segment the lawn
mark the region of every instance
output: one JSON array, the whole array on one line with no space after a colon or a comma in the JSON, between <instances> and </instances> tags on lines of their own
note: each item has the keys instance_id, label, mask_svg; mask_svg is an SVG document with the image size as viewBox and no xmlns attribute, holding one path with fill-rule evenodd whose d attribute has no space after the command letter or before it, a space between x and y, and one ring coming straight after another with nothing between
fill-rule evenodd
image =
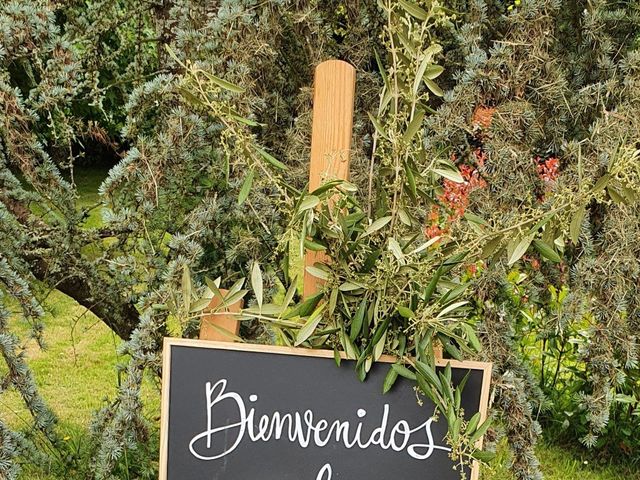
<instances>
[{"instance_id":1,"label":"lawn","mask_svg":"<svg viewBox=\"0 0 640 480\"><path fill-rule=\"evenodd\" d=\"M60 419L59 432L71 446L71 450L82 450L86 442L84 436L94 413L116 395L118 382L117 365L128 360L118 353L119 339L94 315L65 295L57 291L51 291L46 300L45 337L48 343L46 351L39 349L33 340L28 340L28 327L17 316L12 319L12 329L20 334L29 364L33 370L41 393ZM616 465L595 464L590 460L591 456L569 451L548 443L541 443L537 450L546 478L550 480L578 479L583 480L640 480L640 474L635 468ZM93 226L99 225L101 220L97 187L105 174L104 170L85 170L77 173L76 180L82 193L80 204L84 207L94 206L87 223ZM22 405L20 398L12 391L0 394L0 411L2 419L14 427L27 426L30 416ZM482 480L513 480L508 471L508 456L504 443L499 449L499 454L492 467L483 472ZM160 410L159 391L150 379L144 389L145 416L157 425ZM26 464L21 480L56 480L61 478L48 473L48 467L36 468Z\"/></svg>"}]
</instances>

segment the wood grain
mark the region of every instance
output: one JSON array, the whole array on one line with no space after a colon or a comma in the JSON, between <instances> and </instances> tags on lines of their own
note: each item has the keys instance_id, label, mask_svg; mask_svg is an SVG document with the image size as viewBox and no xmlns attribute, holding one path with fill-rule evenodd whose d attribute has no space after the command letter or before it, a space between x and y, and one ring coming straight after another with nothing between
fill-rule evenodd
<instances>
[{"instance_id":1,"label":"wood grain","mask_svg":"<svg viewBox=\"0 0 640 480\"><path fill-rule=\"evenodd\" d=\"M235 341L233 337L239 334L240 323L237 315L231 314L227 315L219 314L204 316L201 323L199 338L202 340L215 341L225 341L230 342ZM243 304L242 300L239 301L227 307L224 311L230 312L239 313L242 308ZM220 297L214 297L209 305L210 310L216 308L222 303ZM219 289L223 296L229 292L224 289Z\"/></svg>"},{"instance_id":2,"label":"wood grain","mask_svg":"<svg viewBox=\"0 0 640 480\"><path fill-rule=\"evenodd\" d=\"M338 179L349 180L349 165L352 134L356 76L354 67L344 61L330 60L322 63L316 67L314 85L313 116L311 147L309 190L313 191L327 181ZM307 298L318 292L322 285L322 281L306 273L306 267L318 262L326 263L328 259L322 252L307 251L305 255L304 290L304 297Z\"/></svg>"}]
</instances>

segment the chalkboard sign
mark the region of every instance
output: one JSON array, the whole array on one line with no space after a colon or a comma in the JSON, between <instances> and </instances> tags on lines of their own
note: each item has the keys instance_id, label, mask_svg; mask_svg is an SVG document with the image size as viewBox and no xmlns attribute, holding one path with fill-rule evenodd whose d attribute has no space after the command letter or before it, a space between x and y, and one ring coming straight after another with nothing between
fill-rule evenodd
<instances>
[{"instance_id":1,"label":"chalkboard sign","mask_svg":"<svg viewBox=\"0 0 640 480\"><path fill-rule=\"evenodd\" d=\"M164 355L160 473L160 480L436 480L459 480L459 472L454 471L445 440L446 421L433 418L434 406L421 395L422 406L412 383L400 377L390 392L382 394L383 380L393 359L389 357L374 365L366 381L358 381L352 361L345 361L337 368L332 351L315 350L165 338ZM489 392L490 364L451 361L454 384L470 372L462 402L467 417L479 411L485 414ZM477 479L479 469L475 466L466 478Z\"/></svg>"}]
</instances>

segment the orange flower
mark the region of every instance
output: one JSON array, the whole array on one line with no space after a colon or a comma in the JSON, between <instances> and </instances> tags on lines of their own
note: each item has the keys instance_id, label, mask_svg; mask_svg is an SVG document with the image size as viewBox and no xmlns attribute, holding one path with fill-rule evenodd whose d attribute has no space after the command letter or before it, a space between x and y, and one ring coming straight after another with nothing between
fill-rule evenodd
<instances>
[{"instance_id":1,"label":"orange flower","mask_svg":"<svg viewBox=\"0 0 640 480\"><path fill-rule=\"evenodd\" d=\"M555 157L550 157L545 160L540 157L536 157L537 166L536 166L538 175L543 181L548 182L554 182L558 178L559 174L559 160Z\"/></svg>"},{"instance_id":2,"label":"orange flower","mask_svg":"<svg viewBox=\"0 0 640 480\"><path fill-rule=\"evenodd\" d=\"M437 225L432 225L425 228L425 236L430 239L436 237L440 236L444 233L442 229Z\"/></svg>"},{"instance_id":3,"label":"orange flower","mask_svg":"<svg viewBox=\"0 0 640 480\"><path fill-rule=\"evenodd\" d=\"M438 198L443 205L453 211L455 217L459 218L463 216L466 209L469 203L469 194L476 189L486 187L486 182L480 175L477 169L464 164L459 166L459 169L464 181L460 183L446 179L443 181L444 191Z\"/></svg>"},{"instance_id":4,"label":"orange flower","mask_svg":"<svg viewBox=\"0 0 640 480\"><path fill-rule=\"evenodd\" d=\"M477 126L483 129L488 129L491 125L493 116L496 110L495 108L491 107L481 106L477 106L473 114L472 121L473 126Z\"/></svg>"}]
</instances>

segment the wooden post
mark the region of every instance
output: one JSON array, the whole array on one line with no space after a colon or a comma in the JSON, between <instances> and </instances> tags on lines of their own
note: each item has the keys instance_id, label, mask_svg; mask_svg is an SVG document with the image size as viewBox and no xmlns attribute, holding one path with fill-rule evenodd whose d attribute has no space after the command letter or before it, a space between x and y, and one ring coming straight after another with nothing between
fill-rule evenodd
<instances>
[{"instance_id":1,"label":"wooden post","mask_svg":"<svg viewBox=\"0 0 640 480\"><path fill-rule=\"evenodd\" d=\"M240 324L237 316L232 314L224 315L220 314L203 316L201 325L199 338L202 340L223 341L231 342L234 341L233 337L224 332L228 332L238 337ZM225 311L237 313L241 310L243 303L241 299L235 303L227 307ZM211 309L218 307L221 303L220 297L214 297L209 305ZM228 291L220 288L221 295L226 295Z\"/></svg>"},{"instance_id":2,"label":"wooden post","mask_svg":"<svg viewBox=\"0 0 640 480\"><path fill-rule=\"evenodd\" d=\"M310 167L309 190L313 191L327 181L338 179L349 180L349 165L352 134L356 76L354 67L344 61L330 60L319 64L315 69L313 112ZM327 257L321 252L308 251L305 255L304 264L305 268L303 293L305 298L314 295L322 287L322 281L306 272L306 267L318 262L327 262Z\"/></svg>"}]
</instances>

